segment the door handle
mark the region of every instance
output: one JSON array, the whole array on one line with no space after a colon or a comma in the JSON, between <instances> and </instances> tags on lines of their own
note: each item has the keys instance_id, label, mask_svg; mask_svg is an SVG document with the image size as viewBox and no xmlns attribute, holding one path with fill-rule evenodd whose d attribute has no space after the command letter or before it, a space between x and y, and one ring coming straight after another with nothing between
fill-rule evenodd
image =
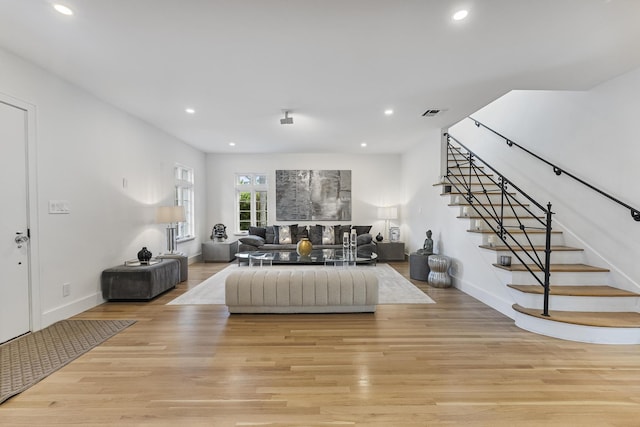
<instances>
[{"instance_id":1,"label":"door handle","mask_svg":"<svg viewBox=\"0 0 640 427\"><path fill-rule=\"evenodd\" d=\"M22 248L22 245L27 242L29 241L29 237L23 233L21 232L16 232L16 236L15 239L14 239L18 246L16 247L21 248Z\"/></svg>"}]
</instances>

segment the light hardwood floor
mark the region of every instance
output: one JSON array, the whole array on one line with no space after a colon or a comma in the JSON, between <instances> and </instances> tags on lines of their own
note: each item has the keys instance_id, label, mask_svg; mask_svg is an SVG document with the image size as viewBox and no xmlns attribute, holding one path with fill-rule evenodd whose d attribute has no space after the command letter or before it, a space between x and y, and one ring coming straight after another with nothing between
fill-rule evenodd
<instances>
[{"instance_id":1,"label":"light hardwood floor","mask_svg":"<svg viewBox=\"0 0 640 427\"><path fill-rule=\"evenodd\" d=\"M90 319L136 319L137 323L21 394L0 405L0 425L164 425L195 426L429 426L450 425L505 426L640 426L640 346L591 345L550 339L517 329L512 320L455 289L434 289L421 282L413 281L437 302L429 305L380 305L376 314L228 315L225 306L164 305L227 264L195 264L190 266L189 281L149 303L106 303L76 317ZM408 262L390 263L408 279Z\"/></svg>"}]
</instances>

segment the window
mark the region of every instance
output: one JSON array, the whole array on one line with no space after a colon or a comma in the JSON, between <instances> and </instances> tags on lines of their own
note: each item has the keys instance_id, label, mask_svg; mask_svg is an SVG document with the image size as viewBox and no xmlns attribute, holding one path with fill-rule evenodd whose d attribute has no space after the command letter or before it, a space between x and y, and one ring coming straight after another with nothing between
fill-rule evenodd
<instances>
[{"instance_id":1,"label":"window","mask_svg":"<svg viewBox=\"0 0 640 427\"><path fill-rule=\"evenodd\" d=\"M236 218L237 222L236 227L237 231L243 232L248 231L250 226L257 226L266 227L268 222L268 202L267 195L268 191L267 178L266 174L236 174Z\"/></svg>"},{"instance_id":2,"label":"window","mask_svg":"<svg viewBox=\"0 0 640 427\"><path fill-rule=\"evenodd\" d=\"M177 240L183 240L195 237L194 226L194 176L193 169L178 164L175 168L175 204L179 206L183 206L185 211L185 222L178 223Z\"/></svg>"}]
</instances>

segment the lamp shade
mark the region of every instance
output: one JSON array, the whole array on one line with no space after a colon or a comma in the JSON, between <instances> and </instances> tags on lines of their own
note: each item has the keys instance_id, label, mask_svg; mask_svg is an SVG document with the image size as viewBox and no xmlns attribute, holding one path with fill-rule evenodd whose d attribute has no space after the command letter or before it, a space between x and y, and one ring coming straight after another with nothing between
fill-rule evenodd
<instances>
[{"instance_id":1,"label":"lamp shade","mask_svg":"<svg viewBox=\"0 0 640 427\"><path fill-rule=\"evenodd\" d=\"M379 207L378 210L378 219L390 220L391 219L397 219L398 215L398 211L397 207Z\"/></svg>"},{"instance_id":2,"label":"lamp shade","mask_svg":"<svg viewBox=\"0 0 640 427\"><path fill-rule=\"evenodd\" d=\"M174 223L181 222L185 221L185 212L183 206L161 206L157 208L156 223Z\"/></svg>"}]
</instances>

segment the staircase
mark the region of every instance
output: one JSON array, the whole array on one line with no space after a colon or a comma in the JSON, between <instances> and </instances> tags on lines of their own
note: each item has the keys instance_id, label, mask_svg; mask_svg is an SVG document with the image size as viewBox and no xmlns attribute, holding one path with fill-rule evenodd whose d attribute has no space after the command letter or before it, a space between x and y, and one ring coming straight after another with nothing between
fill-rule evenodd
<instances>
[{"instance_id":1,"label":"staircase","mask_svg":"<svg viewBox=\"0 0 640 427\"><path fill-rule=\"evenodd\" d=\"M449 206L458 210L458 218L467 222L469 231L478 241L479 250L494 253L496 261L493 266L513 298L513 317L517 326L529 331L566 340L610 344L640 344L640 294L616 288L611 283L608 269L584 264L584 249L565 246L563 232L556 229L551 231L548 243L546 230L539 226L546 212L537 213L536 208L522 202L521 194L505 184L505 178L487 171L476 155L462 147L453 147L449 141L447 161L449 170L439 185L443 188L442 196L449 198ZM548 315L544 315L544 269L547 244L550 249ZM499 262L505 256L511 257L511 264Z\"/></svg>"}]
</instances>

